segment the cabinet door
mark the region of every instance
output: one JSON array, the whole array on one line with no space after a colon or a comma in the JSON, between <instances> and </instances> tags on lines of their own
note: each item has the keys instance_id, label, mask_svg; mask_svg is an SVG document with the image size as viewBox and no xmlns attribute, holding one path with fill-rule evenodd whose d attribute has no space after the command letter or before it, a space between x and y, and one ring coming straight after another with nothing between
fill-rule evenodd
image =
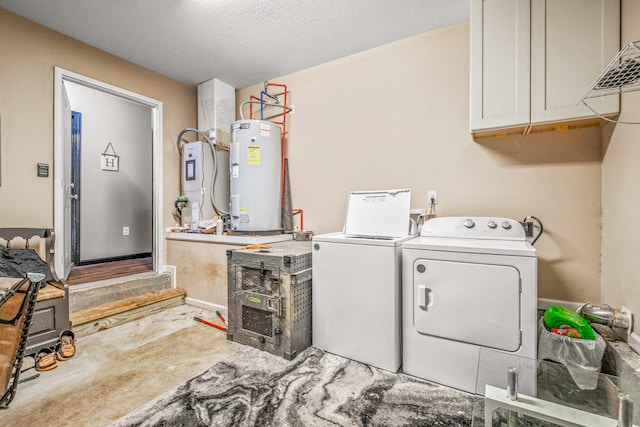
<instances>
[{"instance_id":1,"label":"cabinet door","mask_svg":"<svg viewBox=\"0 0 640 427\"><path fill-rule=\"evenodd\" d=\"M580 102L582 96L619 51L620 29L620 0L532 0L531 9L531 124L593 117L594 113ZM619 112L619 95L586 100L587 104L601 115L610 115Z\"/></svg>"},{"instance_id":2,"label":"cabinet door","mask_svg":"<svg viewBox=\"0 0 640 427\"><path fill-rule=\"evenodd\" d=\"M472 0L470 28L471 36L470 75L470 130L474 131L528 125L530 117L530 0Z\"/></svg>"}]
</instances>

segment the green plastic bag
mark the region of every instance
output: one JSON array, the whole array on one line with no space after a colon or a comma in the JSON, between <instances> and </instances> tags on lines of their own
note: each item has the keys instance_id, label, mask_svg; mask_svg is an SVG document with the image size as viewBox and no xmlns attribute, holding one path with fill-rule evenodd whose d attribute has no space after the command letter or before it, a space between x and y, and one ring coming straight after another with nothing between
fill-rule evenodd
<instances>
[{"instance_id":1,"label":"green plastic bag","mask_svg":"<svg viewBox=\"0 0 640 427\"><path fill-rule=\"evenodd\" d=\"M550 329L561 329L564 327L569 327L574 329L578 334L580 339L592 340L596 339L593 329L585 318L576 312L561 306L551 306L545 312L543 318L545 326Z\"/></svg>"}]
</instances>

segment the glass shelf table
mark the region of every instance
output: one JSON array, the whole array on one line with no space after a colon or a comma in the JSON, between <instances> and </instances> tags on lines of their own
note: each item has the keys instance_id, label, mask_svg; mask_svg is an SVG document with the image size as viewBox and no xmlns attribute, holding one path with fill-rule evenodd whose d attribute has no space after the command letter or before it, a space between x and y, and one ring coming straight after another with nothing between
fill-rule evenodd
<instances>
[{"instance_id":1,"label":"glass shelf table","mask_svg":"<svg viewBox=\"0 0 640 427\"><path fill-rule=\"evenodd\" d=\"M634 402L640 402L640 385L635 378L623 378L586 370L581 374L574 369L570 371L563 365L555 362L530 359L487 349L481 349L476 384L476 397L474 401L473 427L520 426L632 427L634 418L639 420L640 404L634 406Z\"/></svg>"}]
</instances>

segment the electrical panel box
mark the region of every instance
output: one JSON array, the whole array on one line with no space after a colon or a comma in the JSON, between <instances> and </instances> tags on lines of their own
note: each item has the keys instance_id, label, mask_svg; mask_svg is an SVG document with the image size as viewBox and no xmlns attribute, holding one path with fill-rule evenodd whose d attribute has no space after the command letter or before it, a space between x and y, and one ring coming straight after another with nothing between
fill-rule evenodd
<instances>
[{"instance_id":1,"label":"electrical panel box","mask_svg":"<svg viewBox=\"0 0 640 427\"><path fill-rule=\"evenodd\" d=\"M312 255L310 241L289 241L274 244L267 248L227 250L228 289L228 339L260 349L282 357L290 361L312 343L311 328Z\"/></svg>"},{"instance_id":2,"label":"electrical panel box","mask_svg":"<svg viewBox=\"0 0 640 427\"><path fill-rule=\"evenodd\" d=\"M183 191L184 195L189 201L189 206L191 213L188 218L182 218L193 223L204 220L212 219L214 216L214 210L211 201L211 185L213 169L213 156L211 148L207 143L199 141L184 143L182 154L182 169Z\"/></svg>"}]
</instances>

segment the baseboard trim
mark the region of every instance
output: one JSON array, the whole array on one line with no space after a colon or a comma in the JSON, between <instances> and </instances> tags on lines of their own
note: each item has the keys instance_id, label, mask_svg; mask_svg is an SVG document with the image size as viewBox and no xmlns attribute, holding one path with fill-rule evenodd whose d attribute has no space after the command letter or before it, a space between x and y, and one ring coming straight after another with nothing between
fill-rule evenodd
<instances>
[{"instance_id":1,"label":"baseboard trim","mask_svg":"<svg viewBox=\"0 0 640 427\"><path fill-rule=\"evenodd\" d=\"M171 287L173 288L177 288L176 278L177 272L177 267L173 265L162 265L160 268L160 273L165 273L170 275L171 279Z\"/></svg>"},{"instance_id":2,"label":"baseboard trim","mask_svg":"<svg viewBox=\"0 0 640 427\"><path fill-rule=\"evenodd\" d=\"M227 306L224 306L204 301L188 297L185 300L185 304L204 309L212 311L219 311L226 316L228 314L228 310Z\"/></svg>"}]
</instances>

